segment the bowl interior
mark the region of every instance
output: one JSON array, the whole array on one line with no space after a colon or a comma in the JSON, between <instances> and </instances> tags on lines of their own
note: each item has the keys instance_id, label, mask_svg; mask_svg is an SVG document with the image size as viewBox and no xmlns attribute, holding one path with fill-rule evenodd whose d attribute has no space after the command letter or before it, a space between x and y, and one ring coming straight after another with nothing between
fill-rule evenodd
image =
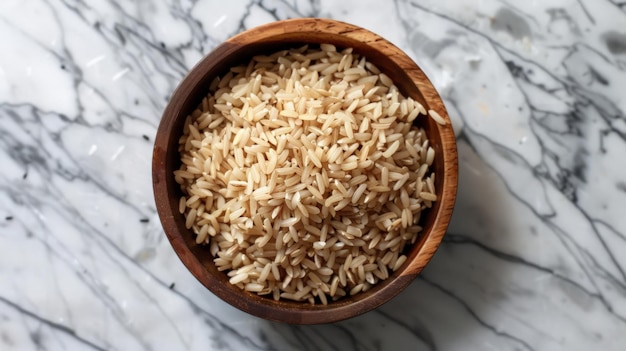
<instances>
[{"instance_id":1,"label":"bowl interior","mask_svg":"<svg viewBox=\"0 0 626 351\"><path fill-rule=\"evenodd\" d=\"M179 198L183 195L179 185L174 180L173 171L181 166L178 141L182 134L184 120L200 103L209 90L209 85L216 75L223 75L229 68L249 61L253 55L273 53L278 50L297 47L307 44L332 43L339 49L350 47L357 53L364 56L392 79L402 93L420 102L427 109L434 109L445 117L445 109L438 95L421 70L405 55L393 45L366 30L339 22L329 21L347 27L351 32L323 31L317 26L297 26L298 31L287 31L289 27L279 22L238 35L219 46L194 67L174 93L164 113L155 142L153 165L153 181L157 208L165 231L173 247L185 265L203 284L217 295L236 307L263 318L295 323L318 323L344 319L377 307L395 295L413 280L434 252L447 226L451 205L449 201L438 201L422 217L423 232L415 245L410 247L406 264L388 278L366 292L334 302L326 306L290 301L275 301L270 298L243 291L229 283L226 274L217 270L207 246L195 244L195 234L185 228L185 219L178 211ZM451 181L445 175L454 173L454 190L451 195L453 204L456 191L456 147L450 126L440 126L429 117L421 116L414 123L425 129L436 156L433 169L436 174L435 185L437 194L444 194L444 190ZM418 255L423 255L424 261L415 263ZM432 228L444 226L436 234ZM307 20L319 24L320 20ZM285 22L306 21L300 19ZM389 52L398 53L390 57Z\"/></svg>"}]
</instances>

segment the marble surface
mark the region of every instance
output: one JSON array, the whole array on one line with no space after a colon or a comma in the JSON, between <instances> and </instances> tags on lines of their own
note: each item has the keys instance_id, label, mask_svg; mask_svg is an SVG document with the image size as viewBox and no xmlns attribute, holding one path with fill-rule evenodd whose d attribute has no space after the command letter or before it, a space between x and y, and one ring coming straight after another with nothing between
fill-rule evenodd
<instances>
[{"instance_id":1,"label":"marble surface","mask_svg":"<svg viewBox=\"0 0 626 351\"><path fill-rule=\"evenodd\" d=\"M349 1L314 0L246 1L173 0L169 1L5 0L0 1L0 193L0 350L9 350L529 350L626 350L626 62L626 3L620 0L480 1L445 0ZM421 277L393 301L366 315L332 325L295 326L266 322L232 308L203 288L182 266L162 233L152 196L150 163L153 137L167 99L186 71L215 45L241 30L274 20L302 16L332 17L369 28L401 47L420 64L443 95L458 136L460 179L457 207L444 243Z\"/></svg>"}]
</instances>

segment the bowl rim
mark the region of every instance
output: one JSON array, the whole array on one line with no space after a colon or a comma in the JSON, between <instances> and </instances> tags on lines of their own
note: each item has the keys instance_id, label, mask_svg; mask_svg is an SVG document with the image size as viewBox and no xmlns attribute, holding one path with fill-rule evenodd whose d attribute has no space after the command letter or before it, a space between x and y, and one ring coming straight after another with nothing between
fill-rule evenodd
<instances>
[{"instance_id":1,"label":"bowl rim","mask_svg":"<svg viewBox=\"0 0 626 351\"><path fill-rule=\"evenodd\" d=\"M408 286L429 262L439 246L447 229L455 202L458 183L458 160L455 136L443 101L430 81L416 63L400 49L382 37L364 28L336 20L316 18L300 18L278 21L256 27L235 35L216 47L196 64L181 81L171 96L160 121L154 143L152 166L153 191L158 214L165 233L174 250L184 265L203 285L220 298L233 306L250 314L269 320L300 324L314 324L334 322L353 317L374 309L393 298ZM377 284L377 291L367 297L341 304L334 303L314 309L300 309L272 302L261 302L251 298L241 289L241 294L235 293L205 269L186 244L175 222L175 216L182 216L169 204L167 176L165 164L171 136L168 132L177 118L181 118L179 113L186 98L205 77L213 60L235 51L243 45L260 40L267 40L284 34L296 32L301 33L329 34L360 42L387 55L389 59L404 71L422 95L426 97L429 108L434 110L448 122L444 125L436 125L441 141L444 175L442 192L438 199L439 207L431 230L420 234L425 237L421 248L413 258L386 280Z\"/></svg>"}]
</instances>

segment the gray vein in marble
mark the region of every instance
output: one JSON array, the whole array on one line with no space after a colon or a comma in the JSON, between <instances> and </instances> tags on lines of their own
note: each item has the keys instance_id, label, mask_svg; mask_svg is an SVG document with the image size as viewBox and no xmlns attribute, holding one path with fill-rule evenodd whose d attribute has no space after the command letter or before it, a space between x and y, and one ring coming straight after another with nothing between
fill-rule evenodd
<instances>
[{"instance_id":1,"label":"gray vein in marble","mask_svg":"<svg viewBox=\"0 0 626 351\"><path fill-rule=\"evenodd\" d=\"M84 339L77 335L76 335L75 331L65 326L48 320L32 312L27 310L16 304L0 296L0 301L4 304L17 311L24 316L34 319L44 325L52 329L57 330L70 337L77 340L83 345L88 347L91 349L100 350L104 351L105 349L98 346L94 344L89 341ZM33 337L33 342L38 345L42 340L37 341L36 338L38 337Z\"/></svg>"}]
</instances>

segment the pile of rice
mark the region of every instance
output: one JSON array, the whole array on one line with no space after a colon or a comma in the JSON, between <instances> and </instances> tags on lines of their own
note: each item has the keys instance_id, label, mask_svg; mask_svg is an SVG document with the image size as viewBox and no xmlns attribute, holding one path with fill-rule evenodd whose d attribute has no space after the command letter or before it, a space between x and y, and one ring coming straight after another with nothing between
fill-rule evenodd
<instances>
[{"instance_id":1,"label":"pile of rice","mask_svg":"<svg viewBox=\"0 0 626 351\"><path fill-rule=\"evenodd\" d=\"M401 267L407 258L403 253L406 246L415 242L421 230L419 223L421 213L438 199L434 188L435 174L428 169L436 155L423 130L412 126L413 120L428 113L419 102L401 95L391 79L364 58L347 49L340 52L332 45L323 44L318 48L305 47L277 52L268 56L255 56L248 64L232 68L223 77L215 79L200 106L187 118L179 146L183 165L174 174L185 195L180 200L180 212L186 216L186 226L194 231L197 243L210 245L210 251L219 270L227 272L231 283L245 290L275 298L326 304L342 297L366 291ZM435 111L428 112L438 123L446 123Z\"/></svg>"}]
</instances>

